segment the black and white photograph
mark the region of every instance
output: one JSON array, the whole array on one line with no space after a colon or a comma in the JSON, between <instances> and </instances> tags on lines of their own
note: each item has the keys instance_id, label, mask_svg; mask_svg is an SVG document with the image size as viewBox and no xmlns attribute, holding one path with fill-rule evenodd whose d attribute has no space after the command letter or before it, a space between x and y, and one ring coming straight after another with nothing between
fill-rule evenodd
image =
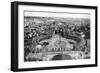
<instances>
[{"instance_id":1,"label":"black and white photograph","mask_svg":"<svg viewBox=\"0 0 100 73\"><path fill-rule=\"evenodd\" d=\"M11 37L12 35L11 42L12 40L11 54L11 70L14 71L21 71L40 70L56 69L71 68L88 67L92 67L97 66L97 7L95 6L88 6L72 5L56 4L40 3L20 2L12 2L12 7L11 11L12 17L11 29L12 32Z\"/></svg>"},{"instance_id":2,"label":"black and white photograph","mask_svg":"<svg viewBox=\"0 0 100 73\"><path fill-rule=\"evenodd\" d=\"M65 16L65 18L63 17L48 17L38 16L34 16L34 11L30 13L31 12L25 11L24 12L25 16L24 17L24 60L25 62L36 61L46 61L63 60L69 60L86 59L90 59L91 57L90 52L91 54L90 43L91 43L90 40L90 14L84 14L76 13L78 14L71 13L63 13L65 14L66 14L70 17L68 17ZM75 16L71 17L70 16L70 15L74 15ZM44 12L42 13L47 13L48 12ZM53 14L54 12L53 13L51 12L50 14ZM60 13L60 14L64 14L62 13L64 12ZM83 17L78 17L81 16ZM43 12L39 12L41 13Z\"/></svg>"}]
</instances>

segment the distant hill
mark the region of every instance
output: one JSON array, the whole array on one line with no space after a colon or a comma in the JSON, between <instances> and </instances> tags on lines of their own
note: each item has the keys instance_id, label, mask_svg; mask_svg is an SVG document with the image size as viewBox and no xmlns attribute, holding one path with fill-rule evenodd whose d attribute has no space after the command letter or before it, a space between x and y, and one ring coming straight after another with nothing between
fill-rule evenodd
<instances>
[{"instance_id":1,"label":"distant hill","mask_svg":"<svg viewBox=\"0 0 100 73\"><path fill-rule=\"evenodd\" d=\"M62 18L52 17L54 18L50 17L23 17L25 18L25 22L31 22L29 23L34 22L47 23L58 22L62 22L66 24L71 24L69 25L74 24L80 26L81 25L85 25L90 24L90 19L86 18Z\"/></svg>"}]
</instances>

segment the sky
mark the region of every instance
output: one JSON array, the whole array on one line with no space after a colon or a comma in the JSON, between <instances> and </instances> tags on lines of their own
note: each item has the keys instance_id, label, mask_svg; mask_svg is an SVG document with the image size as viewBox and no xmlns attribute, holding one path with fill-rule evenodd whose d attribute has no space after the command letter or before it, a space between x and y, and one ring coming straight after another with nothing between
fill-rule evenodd
<instances>
[{"instance_id":1,"label":"sky","mask_svg":"<svg viewBox=\"0 0 100 73\"><path fill-rule=\"evenodd\" d=\"M56 17L69 18L90 18L90 14L88 13L80 13L66 12L52 12L40 11L41 12L37 11L25 11L24 14L24 16L30 16L35 17L33 16L44 17Z\"/></svg>"}]
</instances>

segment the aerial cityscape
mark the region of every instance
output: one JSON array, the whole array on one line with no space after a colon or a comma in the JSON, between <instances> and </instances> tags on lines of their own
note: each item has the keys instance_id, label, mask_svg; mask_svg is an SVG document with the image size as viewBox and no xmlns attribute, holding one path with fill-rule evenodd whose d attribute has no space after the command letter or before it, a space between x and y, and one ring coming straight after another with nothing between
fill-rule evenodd
<instances>
[{"instance_id":1,"label":"aerial cityscape","mask_svg":"<svg viewBox=\"0 0 100 73\"><path fill-rule=\"evenodd\" d=\"M86 59L90 59L91 57L90 52L91 54L90 43L90 19L88 18L69 18L57 17L53 17L31 16L24 16L24 60L25 62L40 61L48 61L65 60L71 60Z\"/></svg>"}]
</instances>

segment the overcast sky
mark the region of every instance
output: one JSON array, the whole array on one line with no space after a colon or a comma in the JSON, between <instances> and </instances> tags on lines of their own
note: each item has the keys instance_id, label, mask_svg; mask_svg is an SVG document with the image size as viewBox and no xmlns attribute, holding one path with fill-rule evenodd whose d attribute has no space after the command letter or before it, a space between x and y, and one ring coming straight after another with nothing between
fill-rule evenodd
<instances>
[{"instance_id":1,"label":"overcast sky","mask_svg":"<svg viewBox=\"0 0 100 73\"><path fill-rule=\"evenodd\" d=\"M36 12L29 11L25 11L27 12L24 12L24 16L36 16L40 17L38 16L43 17L57 17L70 18L90 18L90 14L86 13L75 13L69 12L71 13L67 12L57 12L59 13L55 12L41 12L43 11L39 12L34 11Z\"/></svg>"}]
</instances>

